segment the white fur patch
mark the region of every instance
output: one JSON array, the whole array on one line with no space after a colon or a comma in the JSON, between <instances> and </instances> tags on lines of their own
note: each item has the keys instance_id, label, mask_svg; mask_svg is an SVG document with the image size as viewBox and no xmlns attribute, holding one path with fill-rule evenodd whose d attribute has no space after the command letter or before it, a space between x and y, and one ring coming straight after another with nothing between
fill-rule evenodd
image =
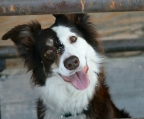
<instances>
[{"instance_id":1,"label":"white fur patch","mask_svg":"<svg viewBox=\"0 0 144 119\"><path fill-rule=\"evenodd\" d=\"M46 43L46 45L53 47L54 43L53 44L53 39L48 39Z\"/></svg>"},{"instance_id":2,"label":"white fur patch","mask_svg":"<svg viewBox=\"0 0 144 119\"><path fill-rule=\"evenodd\" d=\"M61 55L60 59L60 63L58 68L55 67L52 71L53 71L53 76L47 79L46 81L46 85L41 87L37 87L35 88L36 92L39 92L39 96L44 102L44 103L48 109L46 112L46 116L45 119L60 119L62 114L69 113L76 115L77 113L81 113L84 109L87 110L87 108L88 104L92 97L95 90L95 88L98 83L97 75L100 71L100 64L102 63L102 59L100 55L94 51L94 49L81 37L76 35L75 33L71 32L70 28L62 26L59 26L51 28L57 33L57 36L62 43L64 44L65 50L63 54ZM82 68L87 64L89 68L88 75L90 82L89 86L84 90L78 90L73 86L69 83L64 81L58 73L59 73L65 76L68 76L76 72L72 72L68 70L65 68L63 63L65 59L66 58L73 55L74 55L78 57L80 62L80 64L77 70L83 69ZM71 36L75 36L77 37L77 41L73 44L69 43L69 37ZM79 118L80 119L84 119L84 118L81 114ZM76 116L74 119L78 119Z\"/></svg>"}]
</instances>

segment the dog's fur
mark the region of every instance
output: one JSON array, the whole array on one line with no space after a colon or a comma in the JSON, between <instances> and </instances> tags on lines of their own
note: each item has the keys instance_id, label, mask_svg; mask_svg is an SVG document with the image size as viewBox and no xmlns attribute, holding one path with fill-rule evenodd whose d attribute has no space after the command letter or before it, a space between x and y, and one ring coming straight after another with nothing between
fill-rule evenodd
<instances>
[{"instance_id":1,"label":"dog's fur","mask_svg":"<svg viewBox=\"0 0 144 119\"><path fill-rule=\"evenodd\" d=\"M19 25L12 29L3 36L2 39L5 40L10 38L16 45L19 52L21 58L25 61L25 65L27 66L29 71L32 71L32 83L34 84L36 93L40 94L37 103L37 111L38 119L57 119L66 114L70 115L66 118L75 119L102 119L125 118L130 117L128 113L123 110L119 110L114 104L111 99L108 89L105 83L105 78L103 66L103 56L104 52L100 44L97 39L97 33L93 26L93 24L89 22L89 16L85 14L73 14L68 15L54 15L56 19L55 23L51 27L47 29L42 29L40 24L37 21L33 21L29 24ZM89 80L89 86L83 86L84 89L78 89L79 87L75 86L71 83L64 80L63 76L68 77L80 71L83 72L83 68L87 65L88 69L87 75ZM78 57L79 61L79 66L74 70L68 70L64 65L64 60L69 57L74 56ZM77 37L76 42L72 43L69 40L71 36Z\"/></svg>"}]
</instances>

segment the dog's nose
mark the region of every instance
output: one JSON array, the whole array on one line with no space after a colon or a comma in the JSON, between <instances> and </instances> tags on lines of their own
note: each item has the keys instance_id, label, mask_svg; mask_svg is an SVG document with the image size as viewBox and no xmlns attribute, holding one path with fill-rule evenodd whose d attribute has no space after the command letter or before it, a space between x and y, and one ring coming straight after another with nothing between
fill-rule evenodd
<instances>
[{"instance_id":1,"label":"dog's nose","mask_svg":"<svg viewBox=\"0 0 144 119\"><path fill-rule=\"evenodd\" d=\"M69 58L65 59L64 64L64 65L68 70L72 70L76 69L79 65L79 61L78 57L74 56L70 56Z\"/></svg>"}]
</instances>

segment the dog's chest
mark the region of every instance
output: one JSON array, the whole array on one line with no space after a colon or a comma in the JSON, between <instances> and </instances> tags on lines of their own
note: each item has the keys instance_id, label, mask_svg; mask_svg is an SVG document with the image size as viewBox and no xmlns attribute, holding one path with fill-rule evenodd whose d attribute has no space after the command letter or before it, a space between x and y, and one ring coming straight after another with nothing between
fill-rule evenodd
<instances>
[{"instance_id":1,"label":"dog's chest","mask_svg":"<svg viewBox=\"0 0 144 119\"><path fill-rule=\"evenodd\" d=\"M81 93L83 92L78 91L69 84L68 83L63 81L62 79L60 82L59 78L61 78L56 76L47 80L47 81L46 85L41 87L37 87L38 91L39 91L40 97L43 101L44 105L46 105L47 108L51 108L50 109L55 111L55 112L63 114L71 112L72 114L81 113L86 107L88 103L89 102L88 97L85 92Z\"/></svg>"},{"instance_id":2,"label":"dog's chest","mask_svg":"<svg viewBox=\"0 0 144 119\"><path fill-rule=\"evenodd\" d=\"M87 107L92 96L94 92L95 87L97 82L95 74L93 72L93 77L91 77L96 79L91 80L90 86L85 90L81 91L79 91L72 86L68 83L62 80L62 79L60 80L61 77L57 75L56 75L50 78L46 81L46 85L41 87L40 87L35 88L39 90L35 91L38 93L39 91L39 97L43 102L46 107L56 112L57 113L61 114L60 117L63 114L67 113L71 113L73 115L77 115L75 114L80 113L84 110L87 110Z\"/></svg>"}]
</instances>

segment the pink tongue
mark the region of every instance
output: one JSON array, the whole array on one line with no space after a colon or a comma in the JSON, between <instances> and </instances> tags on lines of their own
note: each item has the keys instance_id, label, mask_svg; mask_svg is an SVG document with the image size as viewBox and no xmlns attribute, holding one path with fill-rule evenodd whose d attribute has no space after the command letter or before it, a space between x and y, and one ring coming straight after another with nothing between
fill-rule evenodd
<instances>
[{"instance_id":1,"label":"pink tongue","mask_svg":"<svg viewBox=\"0 0 144 119\"><path fill-rule=\"evenodd\" d=\"M87 64L83 69L84 70L79 71L74 74L70 76L69 77L60 75L64 80L65 81L70 83L76 88L79 90L83 90L87 88L89 85L89 81L87 73L89 68L88 68Z\"/></svg>"},{"instance_id":2,"label":"pink tongue","mask_svg":"<svg viewBox=\"0 0 144 119\"><path fill-rule=\"evenodd\" d=\"M84 71L80 71L70 76L69 78L71 82L70 83L75 87L80 90L83 90L87 88L89 84L89 80L87 75Z\"/></svg>"}]
</instances>

